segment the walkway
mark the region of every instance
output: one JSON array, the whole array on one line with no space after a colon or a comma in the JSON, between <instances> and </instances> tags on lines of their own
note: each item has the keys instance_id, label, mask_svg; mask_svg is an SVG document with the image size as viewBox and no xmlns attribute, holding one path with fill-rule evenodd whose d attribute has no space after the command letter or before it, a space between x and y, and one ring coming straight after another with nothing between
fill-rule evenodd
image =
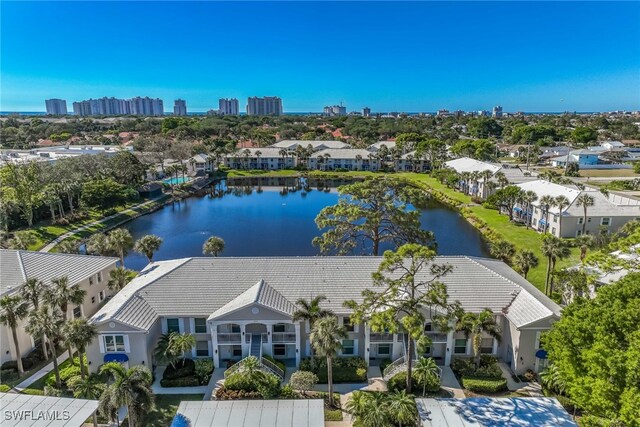
<instances>
[{"instance_id":1,"label":"walkway","mask_svg":"<svg viewBox=\"0 0 640 427\"><path fill-rule=\"evenodd\" d=\"M20 391L27 388L35 382L44 377L50 372L54 369L53 361L48 364L26 379L14 387L15 390ZM58 366L68 358L68 352L64 351L57 359Z\"/></svg>"},{"instance_id":2,"label":"walkway","mask_svg":"<svg viewBox=\"0 0 640 427\"><path fill-rule=\"evenodd\" d=\"M121 215L131 213L139 213L136 216L123 218L123 221L113 225L115 226L119 225L136 217L142 214L138 212L139 209L156 202L167 195L163 195L161 196L147 201L125 210L101 219L87 224L76 229L65 233L59 236L40 249L40 252L49 252L58 244L64 240L77 234L87 229L116 218Z\"/></svg>"},{"instance_id":3,"label":"walkway","mask_svg":"<svg viewBox=\"0 0 640 427\"><path fill-rule=\"evenodd\" d=\"M454 398L467 398L463 390L455 375L449 366L442 366L441 385L442 388L452 393Z\"/></svg>"},{"instance_id":4,"label":"walkway","mask_svg":"<svg viewBox=\"0 0 640 427\"><path fill-rule=\"evenodd\" d=\"M542 397L543 395L540 384L534 382L530 382L522 381L516 382L513 378L513 373L507 364L503 362L499 362L498 365L503 373L503 377L507 380L507 387L510 391L523 393L528 394L533 397Z\"/></svg>"}]
</instances>

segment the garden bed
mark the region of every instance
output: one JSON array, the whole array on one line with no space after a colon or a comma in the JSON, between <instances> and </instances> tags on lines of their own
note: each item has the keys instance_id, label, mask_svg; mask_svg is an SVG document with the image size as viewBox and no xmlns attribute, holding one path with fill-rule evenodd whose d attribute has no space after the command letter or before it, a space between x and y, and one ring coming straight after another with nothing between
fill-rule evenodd
<instances>
[{"instance_id":1,"label":"garden bed","mask_svg":"<svg viewBox=\"0 0 640 427\"><path fill-rule=\"evenodd\" d=\"M196 359L195 361L191 359L183 359L178 361L173 365L168 365L163 372L163 376L160 382L161 387L165 388L178 387L195 387L202 386L207 384L214 370L213 363L210 359Z\"/></svg>"},{"instance_id":2,"label":"garden bed","mask_svg":"<svg viewBox=\"0 0 640 427\"><path fill-rule=\"evenodd\" d=\"M358 357L341 357L333 360L332 366L333 374L333 383L361 383L367 381L367 365L365 359ZM318 383L323 384L328 384L326 359L322 358L307 358L302 360L299 369L303 371L309 371L315 373L318 378Z\"/></svg>"}]
</instances>

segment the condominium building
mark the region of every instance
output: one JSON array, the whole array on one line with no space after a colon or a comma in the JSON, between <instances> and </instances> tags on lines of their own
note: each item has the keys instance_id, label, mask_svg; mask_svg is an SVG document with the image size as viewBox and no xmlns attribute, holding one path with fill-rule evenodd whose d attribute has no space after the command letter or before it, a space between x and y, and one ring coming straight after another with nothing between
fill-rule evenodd
<instances>
[{"instance_id":1,"label":"condominium building","mask_svg":"<svg viewBox=\"0 0 640 427\"><path fill-rule=\"evenodd\" d=\"M46 108L46 113L49 115L67 115L67 107L66 100L58 99L49 99L45 100Z\"/></svg>"},{"instance_id":2,"label":"condominium building","mask_svg":"<svg viewBox=\"0 0 640 427\"><path fill-rule=\"evenodd\" d=\"M331 106L325 106L323 110L324 115L333 117L338 116L346 116L347 112L346 111L346 107L345 107L341 105L335 105Z\"/></svg>"},{"instance_id":3,"label":"condominium building","mask_svg":"<svg viewBox=\"0 0 640 427\"><path fill-rule=\"evenodd\" d=\"M131 99L120 99L112 97L111 98L103 97L104 98L86 100L73 103L74 114L80 116L103 115L131 115L160 116L164 115L163 102L160 98L153 99L146 97L142 98L138 97Z\"/></svg>"},{"instance_id":4,"label":"condominium building","mask_svg":"<svg viewBox=\"0 0 640 427\"><path fill-rule=\"evenodd\" d=\"M219 107L218 114L223 115L239 115L239 102L237 98L220 98L219 101Z\"/></svg>"},{"instance_id":5,"label":"condominium building","mask_svg":"<svg viewBox=\"0 0 640 427\"><path fill-rule=\"evenodd\" d=\"M502 106L494 106L492 112L492 117L497 118L501 118L503 115L503 110Z\"/></svg>"},{"instance_id":6,"label":"condominium building","mask_svg":"<svg viewBox=\"0 0 640 427\"><path fill-rule=\"evenodd\" d=\"M186 116L187 114L187 110L186 101L185 101L181 99L178 99L174 101L174 115L177 116Z\"/></svg>"},{"instance_id":7,"label":"condominium building","mask_svg":"<svg viewBox=\"0 0 640 427\"><path fill-rule=\"evenodd\" d=\"M318 151L312 154L308 161L308 165L309 169L313 169L329 171L338 169L364 171L376 171L380 169L380 161L372 152L365 149L341 148L343 149L326 149Z\"/></svg>"},{"instance_id":8,"label":"condominium building","mask_svg":"<svg viewBox=\"0 0 640 427\"><path fill-rule=\"evenodd\" d=\"M296 166L296 158L292 153L283 148L267 147L262 148L249 148L237 150L235 153L227 154L223 159L224 166L236 169L259 170L274 170L291 169Z\"/></svg>"},{"instance_id":9,"label":"condominium building","mask_svg":"<svg viewBox=\"0 0 640 427\"><path fill-rule=\"evenodd\" d=\"M81 317L91 317L112 293L107 286L110 271L116 268L117 258L56 253L35 252L18 250L0 250L0 296L20 295L22 286L29 279L36 279L41 281L47 286L51 286L54 279L67 276L70 287L76 285L87 292L84 302L79 305L69 304L67 314L68 318ZM11 329L3 324L0 328L0 347L2 351L0 355L0 363L12 360L16 360L17 356ZM19 348L22 358L30 353L39 343L39 339L35 339L24 330L28 319L23 319L18 322L17 335Z\"/></svg>"},{"instance_id":10,"label":"condominium building","mask_svg":"<svg viewBox=\"0 0 640 427\"><path fill-rule=\"evenodd\" d=\"M368 107L364 107L362 110L362 116L365 117L370 117L371 113L371 109Z\"/></svg>"},{"instance_id":11,"label":"condominium building","mask_svg":"<svg viewBox=\"0 0 640 427\"><path fill-rule=\"evenodd\" d=\"M283 114L282 100L278 97L249 97L247 105L247 115L268 116L277 116Z\"/></svg>"}]
</instances>

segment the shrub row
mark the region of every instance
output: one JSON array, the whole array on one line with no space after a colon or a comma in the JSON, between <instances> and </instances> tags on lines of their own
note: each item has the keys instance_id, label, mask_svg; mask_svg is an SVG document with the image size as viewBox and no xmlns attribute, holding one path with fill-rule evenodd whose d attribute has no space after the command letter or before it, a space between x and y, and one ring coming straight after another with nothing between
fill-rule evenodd
<instances>
[{"instance_id":1,"label":"shrub row","mask_svg":"<svg viewBox=\"0 0 640 427\"><path fill-rule=\"evenodd\" d=\"M452 362L451 369L460 377L466 376L469 377L482 378L497 379L502 377L502 372L497 364L496 359L490 356L482 356L479 367L477 368L473 360L469 359L456 359Z\"/></svg>"},{"instance_id":2,"label":"shrub row","mask_svg":"<svg viewBox=\"0 0 640 427\"><path fill-rule=\"evenodd\" d=\"M242 390L230 390L225 387L226 386L222 386L217 389L215 394L216 400L225 400L248 399L260 399L262 396L257 392L249 392Z\"/></svg>"},{"instance_id":3,"label":"shrub row","mask_svg":"<svg viewBox=\"0 0 640 427\"><path fill-rule=\"evenodd\" d=\"M170 380L191 376L193 376L195 371L195 362L190 359L181 359L173 365L168 365L163 373L163 379Z\"/></svg>"},{"instance_id":4,"label":"shrub row","mask_svg":"<svg viewBox=\"0 0 640 427\"><path fill-rule=\"evenodd\" d=\"M422 394L423 390L430 393L434 393L440 390L440 382L438 378L435 378L424 384L420 381L413 375L412 389L412 393L418 394ZM392 377L387 383L389 391L398 391L405 390L406 386L407 372L402 372Z\"/></svg>"},{"instance_id":5,"label":"shrub row","mask_svg":"<svg viewBox=\"0 0 640 427\"><path fill-rule=\"evenodd\" d=\"M462 377L462 383L463 387L469 390L474 392L485 393L495 393L507 390L507 380L503 378L497 379L480 378L472 377Z\"/></svg>"},{"instance_id":6,"label":"shrub row","mask_svg":"<svg viewBox=\"0 0 640 427\"><path fill-rule=\"evenodd\" d=\"M0 384L0 392L9 392L11 389L12 388L8 385L4 384Z\"/></svg>"},{"instance_id":7,"label":"shrub row","mask_svg":"<svg viewBox=\"0 0 640 427\"><path fill-rule=\"evenodd\" d=\"M163 387L191 387L200 385L199 379L193 376L184 377L169 379L162 379L159 384Z\"/></svg>"},{"instance_id":8,"label":"shrub row","mask_svg":"<svg viewBox=\"0 0 640 427\"><path fill-rule=\"evenodd\" d=\"M332 364L333 372L333 383L358 383L367 381L367 365L365 359L358 357L343 357L334 359ZM309 371L315 373L318 377L318 382L325 385L328 381L327 374L326 358L308 358L302 360L300 366L299 370Z\"/></svg>"}]
</instances>

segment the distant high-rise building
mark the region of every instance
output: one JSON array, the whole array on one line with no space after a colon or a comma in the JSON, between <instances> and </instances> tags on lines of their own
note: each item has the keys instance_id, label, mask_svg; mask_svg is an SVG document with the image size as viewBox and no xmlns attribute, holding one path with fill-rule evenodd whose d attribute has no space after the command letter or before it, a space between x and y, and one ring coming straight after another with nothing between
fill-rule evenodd
<instances>
[{"instance_id":1,"label":"distant high-rise building","mask_svg":"<svg viewBox=\"0 0 640 427\"><path fill-rule=\"evenodd\" d=\"M445 109L442 109L437 111L437 116L440 117L446 117L450 116L450 114L449 110Z\"/></svg>"},{"instance_id":2,"label":"distant high-rise building","mask_svg":"<svg viewBox=\"0 0 640 427\"><path fill-rule=\"evenodd\" d=\"M105 97L98 99L91 99L72 103L74 114L80 116L103 115L133 115L162 116L164 113L162 100L157 98L155 99L138 97L131 99L120 99L112 97L110 98Z\"/></svg>"},{"instance_id":3,"label":"distant high-rise building","mask_svg":"<svg viewBox=\"0 0 640 427\"><path fill-rule=\"evenodd\" d=\"M45 100L46 108L46 113L49 115L67 115L67 109L66 100L58 99L49 99Z\"/></svg>"},{"instance_id":4,"label":"distant high-rise building","mask_svg":"<svg viewBox=\"0 0 640 427\"><path fill-rule=\"evenodd\" d=\"M247 105L247 114L250 115L266 116L271 115L277 116L283 114L282 102L281 98L277 97L249 97Z\"/></svg>"},{"instance_id":5,"label":"distant high-rise building","mask_svg":"<svg viewBox=\"0 0 640 427\"><path fill-rule=\"evenodd\" d=\"M234 98L220 98L219 101L219 109L218 114L225 115L239 115L239 103L238 99Z\"/></svg>"},{"instance_id":6,"label":"distant high-rise building","mask_svg":"<svg viewBox=\"0 0 640 427\"><path fill-rule=\"evenodd\" d=\"M88 116L92 115L91 109L91 105L89 101L81 101L79 102L73 102L73 114L79 116Z\"/></svg>"},{"instance_id":7,"label":"distant high-rise building","mask_svg":"<svg viewBox=\"0 0 640 427\"><path fill-rule=\"evenodd\" d=\"M341 105L335 105L333 106L328 106L324 107L323 111L325 115L330 116L344 116L347 114L346 109L347 108Z\"/></svg>"},{"instance_id":8,"label":"distant high-rise building","mask_svg":"<svg viewBox=\"0 0 640 427\"><path fill-rule=\"evenodd\" d=\"M496 118L499 118L503 116L503 110L502 106L494 106L492 112L492 116Z\"/></svg>"},{"instance_id":9,"label":"distant high-rise building","mask_svg":"<svg viewBox=\"0 0 640 427\"><path fill-rule=\"evenodd\" d=\"M488 117L490 116L490 112L486 110L479 110L477 113L479 117Z\"/></svg>"},{"instance_id":10,"label":"distant high-rise building","mask_svg":"<svg viewBox=\"0 0 640 427\"><path fill-rule=\"evenodd\" d=\"M368 107L364 107L362 110L362 116L365 117L370 117L371 113L371 109Z\"/></svg>"},{"instance_id":11,"label":"distant high-rise building","mask_svg":"<svg viewBox=\"0 0 640 427\"><path fill-rule=\"evenodd\" d=\"M178 99L174 101L174 115L179 116L186 116L187 112L186 101L185 101L181 99Z\"/></svg>"}]
</instances>

